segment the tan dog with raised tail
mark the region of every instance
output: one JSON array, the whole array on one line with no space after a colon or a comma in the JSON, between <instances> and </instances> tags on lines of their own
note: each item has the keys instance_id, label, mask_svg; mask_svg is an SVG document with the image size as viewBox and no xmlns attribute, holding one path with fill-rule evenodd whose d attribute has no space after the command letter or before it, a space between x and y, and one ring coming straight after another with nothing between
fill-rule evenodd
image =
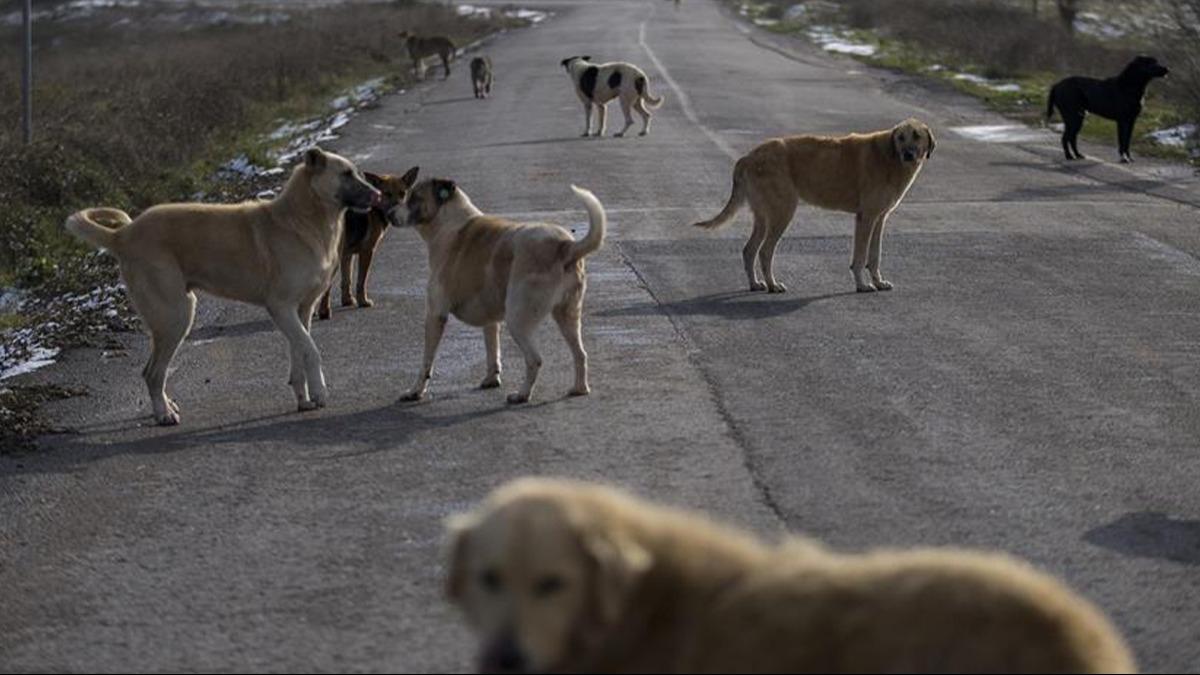
<instances>
[{"instance_id":1,"label":"tan dog with raised tail","mask_svg":"<svg viewBox=\"0 0 1200 675\"><path fill-rule=\"evenodd\" d=\"M370 185L353 163L335 154L309 149L276 199L231 205L199 204L169 204L152 207L134 219L118 209L93 207L70 216L64 226L74 235L116 256L132 303L151 337L152 353L143 371L157 422L166 426L180 423L179 407L165 392L168 367L192 326L196 303L195 290L264 307L290 344L291 368L289 379L301 412L326 406L327 392L320 354L309 333L314 306L328 287L338 261L346 208L365 209L380 200L380 192Z\"/></svg>"},{"instance_id":2,"label":"tan dog with raised tail","mask_svg":"<svg viewBox=\"0 0 1200 675\"><path fill-rule=\"evenodd\" d=\"M549 313L556 322L574 357L575 382L570 395L589 394L587 356L581 340L581 313L586 284L584 258L602 247L607 220L603 207L591 192L571 186L588 211L590 223L586 236L577 242L563 227L539 223L518 223L483 214L453 181L436 179L420 183L407 197L407 224L415 227L428 246L430 276L427 292L424 362L416 383L401 400L414 401L426 396L435 357L449 314L483 330L488 360L487 374L480 388L499 388L501 368L499 347L500 325L502 321L523 353L526 366L525 380L519 391L508 396L508 403L524 403L530 399L543 361L532 335Z\"/></svg>"},{"instance_id":3,"label":"tan dog with raised tail","mask_svg":"<svg viewBox=\"0 0 1200 675\"><path fill-rule=\"evenodd\" d=\"M722 211L713 219L696 223L697 227L713 229L728 223L744 203L749 203L754 219L753 232L743 250L743 263L751 291L785 292L787 288L773 277L773 262L777 245L790 224L800 200L821 208L856 214L856 221L851 269L858 292L889 291L894 285L883 278L880 266L883 234L889 214L899 205L936 146L930 127L916 119L907 119L889 130L836 137L801 135L768 140L738 160L734 167L732 194ZM755 259L759 262L766 283L757 277Z\"/></svg>"},{"instance_id":4,"label":"tan dog with raised tail","mask_svg":"<svg viewBox=\"0 0 1200 675\"><path fill-rule=\"evenodd\" d=\"M1130 673L1136 668L1123 639L1099 610L1055 579L1005 555L946 549L880 550L859 554L838 554L799 538L774 545L692 514L658 506L606 487L570 481L523 479L500 488L472 513L451 520L447 592L481 638L481 672L578 673Z\"/></svg>"}]
</instances>

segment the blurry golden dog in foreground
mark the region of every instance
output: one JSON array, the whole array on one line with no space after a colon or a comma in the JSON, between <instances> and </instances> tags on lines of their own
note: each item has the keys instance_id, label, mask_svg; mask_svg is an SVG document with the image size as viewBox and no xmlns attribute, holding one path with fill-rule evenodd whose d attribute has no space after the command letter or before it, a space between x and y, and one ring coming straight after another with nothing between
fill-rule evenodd
<instances>
[{"instance_id":1,"label":"blurry golden dog in foreground","mask_svg":"<svg viewBox=\"0 0 1200 675\"><path fill-rule=\"evenodd\" d=\"M1132 672L1135 665L1122 639L1099 610L1050 577L1006 556L951 550L879 551L858 555L838 554L801 539L775 546L692 515L656 506L609 488L574 482L526 478L498 489L477 511L452 520L448 593L481 637L480 668L486 672L1038 672Z\"/></svg>"}]
</instances>

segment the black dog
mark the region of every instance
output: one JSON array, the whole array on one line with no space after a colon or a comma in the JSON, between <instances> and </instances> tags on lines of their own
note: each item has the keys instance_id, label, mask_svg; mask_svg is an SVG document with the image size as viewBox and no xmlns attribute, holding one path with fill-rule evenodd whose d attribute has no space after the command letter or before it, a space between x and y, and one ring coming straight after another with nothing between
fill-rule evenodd
<instances>
[{"instance_id":1,"label":"black dog","mask_svg":"<svg viewBox=\"0 0 1200 675\"><path fill-rule=\"evenodd\" d=\"M1079 76L1065 78L1051 87L1045 119L1050 120L1056 106L1064 121L1062 145L1067 160L1084 158L1077 148L1077 137L1083 125L1086 114L1090 112L1118 123L1118 139L1120 158L1123 163L1131 162L1130 147L1135 121L1142 110L1146 89L1151 80L1165 76L1170 72L1153 57L1139 55L1129 63L1118 76L1102 80Z\"/></svg>"}]
</instances>

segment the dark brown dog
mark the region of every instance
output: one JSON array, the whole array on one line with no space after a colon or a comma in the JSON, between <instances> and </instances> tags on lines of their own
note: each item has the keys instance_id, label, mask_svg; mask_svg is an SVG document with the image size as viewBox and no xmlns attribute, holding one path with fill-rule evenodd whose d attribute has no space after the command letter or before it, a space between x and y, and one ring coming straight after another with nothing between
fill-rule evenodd
<instances>
[{"instance_id":1,"label":"dark brown dog","mask_svg":"<svg viewBox=\"0 0 1200 675\"><path fill-rule=\"evenodd\" d=\"M1119 153L1122 164L1131 162L1130 147L1135 122L1141 112L1147 87L1153 79L1165 77L1170 71L1151 56L1138 56L1129 63L1118 76L1102 80L1078 76L1065 78L1054 85L1049 94L1046 115L1047 122L1052 116L1056 107L1065 122L1061 142L1067 160L1084 158L1077 148L1077 138L1088 112L1117 122Z\"/></svg>"},{"instance_id":2,"label":"dark brown dog","mask_svg":"<svg viewBox=\"0 0 1200 675\"><path fill-rule=\"evenodd\" d=\"M382 201L365 212L347 211L345 218L345 230L343 234L340 251L341 285L341 304L345 307L369 308L374 305L367 295L366 286L375 251L390 224L396 224L392 210L403 204L408 192L416 181L419 167L414 167L402 176L385 175L363 172L366 180L383 194ZM320 301L318 317L323 320L331 318L332 282ZM351 280L355 255L358 259L357 283L355 294L351 294Z\"/></svg>"}]
</instances>

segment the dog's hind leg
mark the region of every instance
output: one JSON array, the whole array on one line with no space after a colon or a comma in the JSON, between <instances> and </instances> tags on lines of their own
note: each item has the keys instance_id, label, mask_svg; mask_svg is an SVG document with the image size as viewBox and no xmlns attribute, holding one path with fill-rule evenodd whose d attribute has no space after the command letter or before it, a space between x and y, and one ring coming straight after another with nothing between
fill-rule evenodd
<instances>
[{"instance_id":1,"label":"dog's hind leg","mask_svg":"<svg viewBox=\"0 0 1200 675\"><path fill-rule=\"evenodd\" d=\"M796 203L792 202L789 206L781 207L768 215L766 222L766 232L762 247L759 251L758 256L768 291L772 293L782 293L786 291L786 286L776 281L773 272L773 262L777 246L781 238L789 226L795 211Z\"/></svg>"},{"instance_id":2,"label":"dog's hind leg","mask_svg":"<svg viewBox=\"0 0 1200 675\"><path fill-rule=\"evenodd\" d=\"M1083 159L1086 157L1078 151L1077 142L1078 136L1082 128L1084 121L1084 116L1080 115L1064 115L1064 124L1063 145L1067 155L1067 159Z\"/></svg>"},{"instance_id":3,"label":"dog's hind leg","mask_svg":"<svg viewBox=\"0 0 1200 675\"><path fill-rule=\"evenodd\" d=\"M755 210L752 234L743 249L743 263L749 285L750 291L758 291L767 290L767 286L759 280L755 265L755 261L763 244L767 229L767 219Z\"/></svg>"},{"instance_id":4,"label":"dog's hind leg","mask_svg":"<svg viewBox=\"0 0 1200 675\"><path fill-rule=\"evenodd\" d=\"M180 424L180 415L178 405L166 395L165 389L169 366L190 330L194 316L196 298L194 294L185 290L181 284L174 288L174 284L151 286L143 284L128 284L134 305L146 324L151 336L151 356L143 370L143 377L147 386L155 418L158 424L167 426ZM162 283L162 279L154 279L150 283ZM134 291L135 287L148 290Z\"/></svg>"},{"instance_id":5,"label":"dog's hind leg","mask_svg":"<svg viewBox=\"0 0 1200 675\"><path fill-rule=\"evenodd\" d=\"M581 323L580 310L581 298L577 297L569 299L554 309L553 316L564 338L572 352L575 371L575 382L573 388L568 392L572 396L579 396L588 395L590 391L588 380L588 357L581 340Z\"/></svg>"},{"instance_id":6,"label":"dog's hind leg","mask_svg":"<svg viewBox=\"0 0 1200 675\"><path fill-rule=\"evenodd\" d=\"M311 305L276 304L267 308L271 318L288 341L291 363L289 383L293 389L299 411L306 411L324 407L327 403L327 390L323 374L320 354L306 327L306 322L302 317L306 309L311 317Z\"/></svg>"},{"instance_id":7,"label":"dog's hind leg","mask_svg":"<svg viewBox=\"0 0 1200 675\"><path fill-rule=\"evenodd\" d=\"M501 386L500 335L500 323L483 326L483 331L487 356L487 375L480 385L480 389L489 389Z\"/></svg>"},{"instance_id":8,"label":"dog's hind leg","mask_svg":"<svg viewBox=\"0 0 1200 675\"><path fill-rule=\"evenodd\" d=\"M526 366L525 379L519 391L508 396L506 401L510 404L518 404L528 402L532 395L543 360L534 340L537 327L545 318L550 309L544 290L537 287L536 283L524 282L520 291L515 286L509 289L507 301L506 324L510 333L523 354Z\"/></svg>"},{"instance_id":9,"label":"dog's hind leg","mask_svg":"<svg viewBox=\"0 0 1200 675\"><path fill-rule=\"evenodd\" d=\"M622 111L624 116L625 124L621 131L614 134L614 137L623 137L628 130L633 125L633 121L631 112L632 104L629 98L621 96L619 100Z\"/></svg>"},{"instance_id":10,"label":"dog's hind leg","mask_svg":"<svg viewBox=\"0 0 1200 675\"><path fill-rule=\"evenodd\" d=\"M868 261L867 265L873 284L877 290L882 291L892 290L893 286L891 282L884 280L881 273L881 248L882 238L889 213L885 213L876 220L870 236Z\"/></svg>"},{"instance_id":11,"label":"dog's hind leg","mask_svg":"<svg viewBox=\"0 0 1200 675\"><path fill-rule=\"evenodd\" d=\"M440 54L440 55L444 70L444 79L448 79L451 73L449 64L451 55L449 52L444 52Z\"/></svg>"},{"instance_id":12,"label":"dog's hind leg","mask_svg":"<svg viewBox=\"0 0 1200 675\"><path fill-rule=\"evenodd\" d=\"M858 212L856 216L856 221L853 254L851 268L857 292L873 292L878 289L864 276L868 255L870 240L878 215L871 213Z\"/></svg>"},{"instance_id":13,"label":"dog's hind leg","mask_svg":"<svg viewBox=\"0 0 1200 675\"><path fill-rule=\"evenodd\" d=\"M648 135L651 122L652 114L645 106L644 100L640 97L635 102L633 107L643 119L643 128L639 134L640 136L644 136Z\"/></svg>"}]
</instances>

